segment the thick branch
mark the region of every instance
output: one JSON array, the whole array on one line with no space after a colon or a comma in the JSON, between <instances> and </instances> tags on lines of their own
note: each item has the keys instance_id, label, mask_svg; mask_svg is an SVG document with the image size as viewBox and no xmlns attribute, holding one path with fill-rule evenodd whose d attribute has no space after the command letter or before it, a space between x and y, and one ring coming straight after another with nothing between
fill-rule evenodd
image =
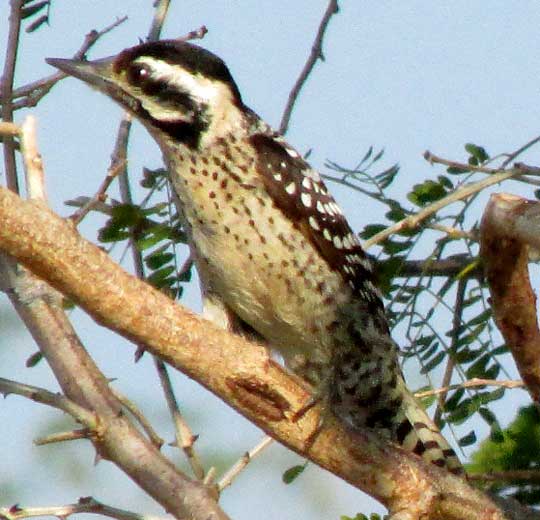
<instances>
[{"instance_id":1,"label":"thick branch","mask_svg":"<svg viewBox=\"0 0 540 520\"><path fill-rule=\"evenodd\" d=\"M16 310L35 340L50 366L67 398L52 399L57 403L72 404L71 409L64 408L89 429L89 435L101 456L112 461L170 513L177 518L208 519L223 520L227 518L217 504L214 493L202 484L188 479L132 424L122 412L122 406L112 393L106 379L93 362L79 340L63 310L61 296L48 285L22 267L11 268L11 262L1 262L0 267L0 278ZM21 146L23 151L28 194L36 206L44 207L43 173L35 139L33 118L28 118L22 127ZM31 398L47 397L47 392L34 392L30 390ZM23 389L21 385L7 389L4 382L3 391L15 391ZM32 221L27 221L27 229L33 228ZM17 232L24 234L26 228L20 227ZM84 415L85 409L91 420Z\"/></svg>"},{"instance_id":2,"label":"thick branch","mask_svg":"<svg viewBox=\"0 0 540 520\"><path fill-rule=\"evenodd\" d=\"M124 272L100 249L84 240L69 223L59 218L38 201L24 201L6 189L0 188L0 247L72 299L92 315L94 319L146 348L207 387L272 436L295 451L303 453L318 422L318 409L314 408L297 422L289 420L303 405L307 397L306 391L268 357L264 349L219 329L189 312L146 284ZM461 479L366 434L351 434L333 419L328 419L310 449L309 458L383 502L394 514L394 519L431 518L435 519L504 518L500 512L487 497L472 489Z\"/></svg>"},{"instance_id":3,"label":"thick branch","mask_svg":"<svg viewBox=\"0 0 540 520\"><path fill-rule=\"evenodd\" d=\"M486 208L481 223L481 255L483 259L486 277L489 284L495 320L508 346L511 350L518 369L533 399L538 402L540 398L540 334L537 321L536 298L531 286L528 269L528 256L529 244L539 250L540 207L538 203L510 195L502 194L493 194Z\"/></svg>"}]
</instances>

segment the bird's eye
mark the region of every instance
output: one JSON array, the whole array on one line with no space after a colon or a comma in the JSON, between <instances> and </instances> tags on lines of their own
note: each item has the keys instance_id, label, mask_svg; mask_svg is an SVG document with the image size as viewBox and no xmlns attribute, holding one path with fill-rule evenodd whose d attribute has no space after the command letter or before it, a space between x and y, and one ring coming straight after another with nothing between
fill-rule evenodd
<instances>
[{"instance_id":1,"label":"bird's eye","mask_svg":"<svg viewBox=\"0 0 540 520\"><path fill-rule=\"evenodd\" d=\"M126 76L129 83L135 86L141 86L148 78L150 74L148 67L144 64L138 64L136 63L129 66L126 73Z\"/></svg>"}]
</instances>

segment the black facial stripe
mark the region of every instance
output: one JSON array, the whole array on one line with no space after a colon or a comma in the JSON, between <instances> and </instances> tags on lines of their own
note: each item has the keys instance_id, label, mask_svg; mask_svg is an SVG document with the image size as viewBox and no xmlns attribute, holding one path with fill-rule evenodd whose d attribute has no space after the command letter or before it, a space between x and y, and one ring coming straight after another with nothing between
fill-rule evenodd
<instances>
[{"instance_id":1,"label":"black facial stripe","mask_svg":"<svg viewBox=\"0 0 540 520\"><path fill-rule=\"evenodd\" d=\"M153 77L151 68L148 64L134 63L129 65L126 71L126 80L133 86L140 89L143 93L149 97L155 98L155 101L166 108L179 108L184 112L190 112L195 113L201 110L189 94L189 93L170 83L162 79Z\"/></svg>"},{"instance_id":2,"label":"black facial stripe","mask_svg":"<svg viewBox=\"0 0 540 520\"><path fill-rule=\"evenodd\" d=\"M188 123L181 121L160 121L150 117L148 118L152 120L152 124L160 129L175 140L180 141L192 149L197 149L200 142L201 135L207 128L207 126L199 121L192 123Z\"/></svg>"},{"instance_id":3,"label":"black facial stripe","mask_svg":"<svg viewBox=\"0 0 540 520\"><path fill-rule=\"evenodd\" d=\"M144 123L149 123L149 128L156 127L171 137L173 140L180 141L190 148L196 149L199 145L201 134L205 132L208 127L208 123L201 118L196 118L194 122L190 123L179 120L174 120L168 121L156 119L137 101L137 108L131 107L136 116Z\"/></svg>"}]
</instances>

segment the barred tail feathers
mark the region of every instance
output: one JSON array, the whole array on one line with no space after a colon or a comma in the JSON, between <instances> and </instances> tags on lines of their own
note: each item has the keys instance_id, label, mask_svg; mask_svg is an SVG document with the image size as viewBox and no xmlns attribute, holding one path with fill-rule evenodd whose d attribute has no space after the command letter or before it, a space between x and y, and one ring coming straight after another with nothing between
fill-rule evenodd
<instances>
[{"instance_id":1,"label":"barred tail feathers","mask_svg":"<svg viewBox=\"0 0 540 520\"><path fill-rule=\"evenodd\" d=\"M454 474L463 474L463 468L455 452L420 405L406 389L401 409L403 417L396 417L397 426L395 433L397 443L405 449L418 455L428 462L440 467L444 467Z\"/></svg>"}]
</instances>

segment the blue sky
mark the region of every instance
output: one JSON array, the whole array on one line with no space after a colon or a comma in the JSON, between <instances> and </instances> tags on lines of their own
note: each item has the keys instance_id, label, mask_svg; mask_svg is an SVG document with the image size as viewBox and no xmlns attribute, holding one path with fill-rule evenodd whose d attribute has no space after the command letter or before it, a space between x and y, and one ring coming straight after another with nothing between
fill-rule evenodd
<instances>
[{"instance_id":1,"label":"blue sky","mask_svg":"<svg viewBox=\"0 0 540 520\"><path fill-rule=\"evenodd\" d=\"M302 154L311 148L310 162L323 171L327 158L349 167L355 165L370 146L386 149L385 166L399 161L402 171L396 193L442 170L434 169L421 158L425 149L452 159L464 159L463 144L472 141L485 146L491 154L512 151L539 133L540 112L537 50L540 46L540 4L536 1L454 2L341 1L341 11L331 22L324 45L326 62L319 63L304 89L291 121L288 139ZM210 29L202 44L226 60L247 103L271 124L278 126L289 91L307 57L326 2L321 0L273 1L178 1L173 1L163 37L177 37L204 24ZM121 109L73 78L63 81L32 113L38 117L39 141L46 169L48 191L52 207L63 215L70 214L63 201L95 192L107 168ZM67 486L61 469L50 462L50 457L61 457L65 447L35 448L31 442L41 425L58 417L56 413L12 397L0 403L0 421L8 426L0 434L3 463L0 478L18 484L18 494L9 496L23 505L47 505L74 501L80 495L93 495L106 502L143 512L157 509L105 462L92 467L92 450L86 446L76 452L72 475L84 469L85 479L75 489ZM254 509L264 503L264 518L334 518L359 511L383 511L358 492L313 466L292 487L281 484L280 473L300 459L275 445L223 496L223 506L234 519L252 518ZM128 21L98 42L89 55L91 59L113 54L145 37L152 14L151 1L119 2L78 0L53 3L50 26L23 37L16 78L18 86L52 72L44 57L69 57L77 50L88 30L104 28L118 16L129 15ZM131 347L114 335L96 328L91 319L76 311L73 315L81 337L108 376L117 378L117 386L136 400L151 417L167 428L165 407L156 388L149 396L151 364L147 358L134 368ZM187 379L176 374L175 383L199 434L205 460L224 450L229 463L260 439L260 432ZM27 335L17 330L6 305L0 309L3 340L0 344L0 375L56 389L45 365L31 370L24 369L24 361L35 349ZM381 209L335 186L330 186L356 230L381 217ZM135 176L144 165L154 169L160 165L160 152L141 127L135 126L131 143L130 169ZM8 1L0 2L0 41L6 41ZM86 236L94 240L99 219L92 217L81 227ZM511 183L502 189L533 198L532 190ZM186 303L198 309L197 288L188 290ZM533 149L523 160L538 164L538 149ZM30 473L35 482L30 486L21 486ZM16 114L19 122L25 112Z\"/></svg>"}]
</instances>

